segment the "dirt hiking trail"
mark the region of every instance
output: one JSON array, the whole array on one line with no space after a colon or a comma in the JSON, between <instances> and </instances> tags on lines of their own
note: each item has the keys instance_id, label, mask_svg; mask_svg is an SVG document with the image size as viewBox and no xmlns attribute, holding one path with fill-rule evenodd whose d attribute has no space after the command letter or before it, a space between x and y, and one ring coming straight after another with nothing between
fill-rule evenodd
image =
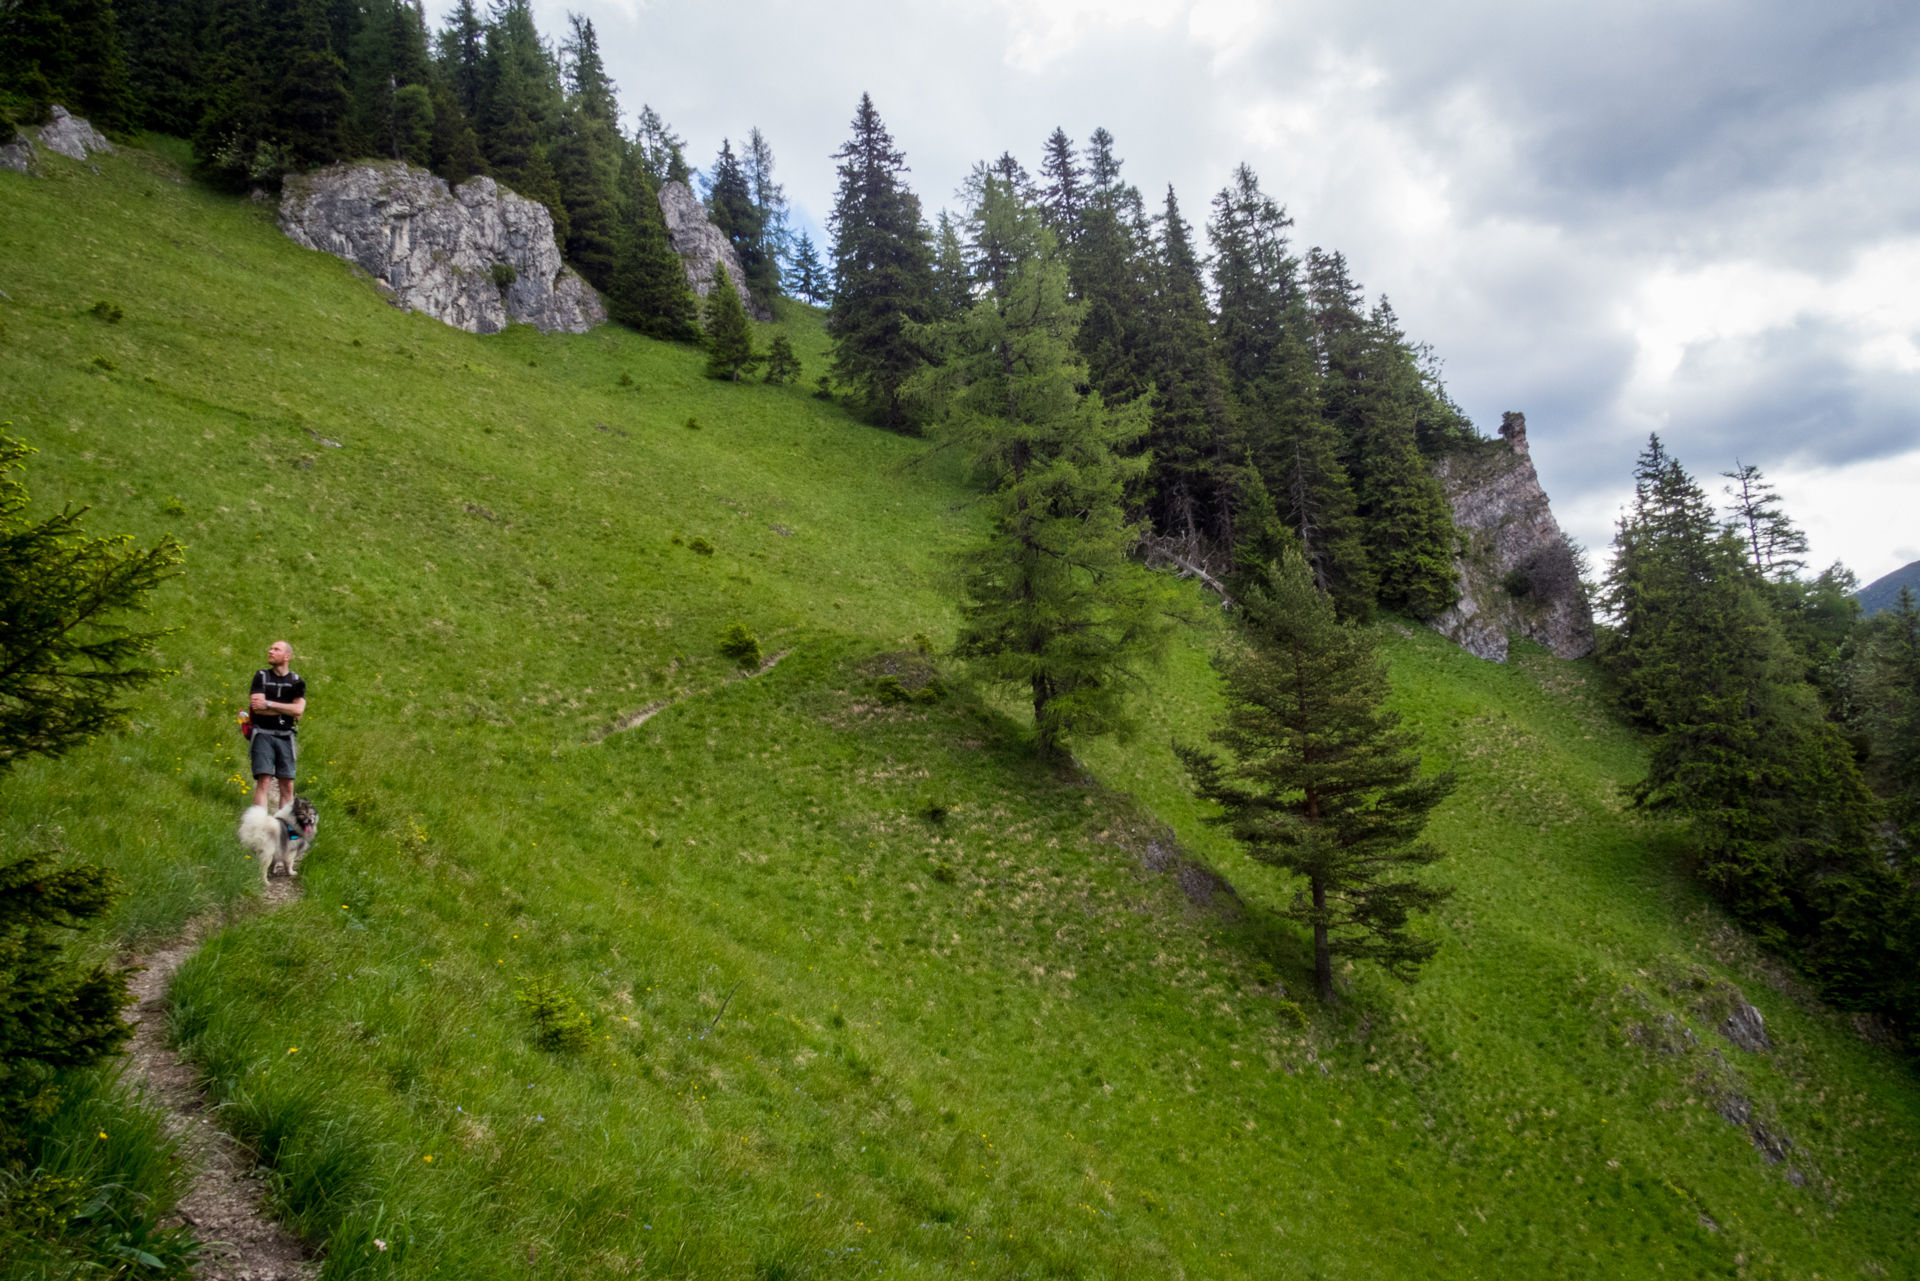
<instances>
[{"instance_id":1,"label":"dirt hiking trail","mask_svg":"<svg viewBox=\"0 0 1920 1281\"><path fill-rule=\"evenodd\" d=\"M195 1274L206 1281L312 1281L320 1267L301 1243L264 1213L265 1181L243 1146L218 1128L191 1065L166 1046L165 993L172 978L208 936L230 921L231 913L215 909L191 920L181 935L148 954L133 956L131 965L145 967L129 976L129 989L137 1000L126 1015L137 1027L128 1048L123 1078L144 1092L150 1102L166 1111L168 1130L181 1140L182 1155L195 1169L192 1185L176 1206L176 1215L194 1228L203 1248ZM269 881L257 910L271 911L298 897L298 880L284 877Z\"/></svg>"}]
</instances>

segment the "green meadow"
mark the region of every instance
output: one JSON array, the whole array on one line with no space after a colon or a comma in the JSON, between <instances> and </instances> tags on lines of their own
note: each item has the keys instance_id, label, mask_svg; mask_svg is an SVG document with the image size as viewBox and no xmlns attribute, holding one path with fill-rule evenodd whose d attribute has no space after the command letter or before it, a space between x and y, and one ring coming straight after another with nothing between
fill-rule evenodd
<instances>
[{"instance_id":1,"label":"green meadow","mask_svg":"<svg viewBox=\"0 0 1920 1281\"><path fill-rule=\"evenodd\" d=\"M1134 741L1084 743L1072 767L1037 765L1018 708L941 660L955 623L944 557L980 529L976 491L952 457L864 425L810 392L827 359L818 313L790 305L781 318L807 369L795 388L707 381L700 353L605 327L585 336L469 335L393 308L348 264L294 247L266 207L183 182L177 145L158 140L89 166L47 157L45 177L0 177L0 418L37 450L26 475L39 511L88 503L92 531L181 538L186 567L155 601L170 678L137 700L127 732L16 772L0 791L5 841L118 868L130 889L99 948L140 949L207 911L226 921L173 984L170 1031L267 1173L274 1212L314 1245L328 1277L1858 1277L1920 1272L1920 1091L1909 1063L1870 1043L1736 933L1686 878L1680 834L1622 802L1644 763L1594 668L1521 645L1505 666L1475 660L1416 623L1381 623L1399 710L1461 785L1432 825L1455 896L1427 926L1444 946L1415 988L1351 971L1336 1009L1313 1001L1306 947L1274 913L1294 892L1207 827L1168 746L1202 739L1221 698L1207 661L1225 620L1211 607L1143 697ZM298 902L253 912L261 878L232 835L250 786L235 720L268 641L285 636L310 687L300 784L322 813ZM1732 983L1764 1013L1773 1048L1751 1054L1717 1033ZM718 648L738 622L773 662L747 668ZM157 1138L91 1157L95 1178L139 1162Z\"/></svg>"}]
</instances>

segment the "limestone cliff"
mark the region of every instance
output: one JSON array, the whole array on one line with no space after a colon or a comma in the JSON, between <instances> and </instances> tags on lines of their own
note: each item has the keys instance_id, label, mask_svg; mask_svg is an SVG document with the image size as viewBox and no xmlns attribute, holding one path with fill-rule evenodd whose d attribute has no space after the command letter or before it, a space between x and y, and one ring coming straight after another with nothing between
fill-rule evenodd
<instances>
[{"instance_id":1,"label":"limestone cliff","mask_svg":"<svg viewBox=\"0 0 1920 1281\"><path fill-rule=\"evenodd\" d=\"M1531 461L1524 414L1507 413L1501 428L1502 441L1442 458L1434 468L1452 506L1453 519L1466 547L1456 562L1461 599L1430 624L1478 657L1504 662L1511 633L1536 641L1561 658L1582 658L1595 648L1590 606L1578 575L1576 556L1554 518Z\"/></svg>"},{"instance_id":2,"label":"limestone cliff","mask_svg":"<svg viewBox=\"0 0 1920 1281\"><path fill-rule=\"evenodd\" d=\"M0 167L28 174L36 157L36 144L76 161L85 161L91 152L112 154L113 149L109 142L84 119L72 116L64 107L56 104L51 107L49 123L40 127L20 130L10 142L0 146Z\"/></svg>"},{"instance_id":3,"label":"limestone cliff","mask_svg":"<svg viewBox=\"0 0 1920 1281\"><path fill-rule=\"evenodd\" d=\"M684 183L668 182L662 185L658 197L672 246L682 258L690 287L703 299L711 290L715 263L723 264L749 314L762 321L773 321L773 314L749 295L737 251L724 234L712 224L705 208Z\"/></svg>"},{"instance_id":4,"label":"limestone cliff","mask_svg":"<svg viewBox=\"0 0 1920 1281\"><path fill-rule=\"evenodd\" d=\"M483 177L475 178L450 191L445 181L424 170L396 162L342 164L285 178L279 213L280 228L298 244L348 260L368 272L397 305L474 333L497 333L513 322L532 324L543 331L584 332L607 318L597 294L561 260L548 209Z\"/></svg>"}]
</instances>

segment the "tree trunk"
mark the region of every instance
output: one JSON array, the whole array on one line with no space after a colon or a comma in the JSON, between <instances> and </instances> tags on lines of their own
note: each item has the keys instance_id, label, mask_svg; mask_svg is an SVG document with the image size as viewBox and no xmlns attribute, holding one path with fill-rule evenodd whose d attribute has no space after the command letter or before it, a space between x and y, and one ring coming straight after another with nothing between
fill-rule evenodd
<instances>
[{"instance_id":1,"label":"tree trunk","mask_svg":"<svg viewBox=\"0 0 1920 1281\"><path fill-rule=\"evenodd\" d=\"M1322 1001L1331 1006L1335 1001L1328 932L1324 919L1317 919L1314 925L1315 973ZM1326 890L1323 882L1316 878L1311 881L1311 891L1316 914L1324 913L1326 906Z\"/></svg>"}]
</instances>

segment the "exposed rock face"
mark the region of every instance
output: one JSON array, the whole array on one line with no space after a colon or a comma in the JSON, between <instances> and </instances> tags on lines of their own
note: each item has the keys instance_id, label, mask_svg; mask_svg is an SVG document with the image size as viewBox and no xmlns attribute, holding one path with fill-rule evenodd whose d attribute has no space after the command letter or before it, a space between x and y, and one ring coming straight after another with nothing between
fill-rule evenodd
<instances>
[{"instance_id":1,"label":"exposed rock face","mask_svg":"<svg viewBox=\"0 0 1920 1281\"><path fill-rule=\"evenodd\" d=\"M532 324L544 332L583 332L606 319L597 294L562 262L548 209L481 176L453 190L432 173L397 162L340 164L284 180L279 217L280 228L298 244L348 260L368 272L397 305L474 333L497 333L513 322Z\"/></svg>"},{"instance_id":2,"label":"exposed rock face","mask_svg":"<svg viewBox=\"0 0 1920 1281\"><path fill-rule=\"evenodd\" d=\"M107 140L84 119L70 115L64 107L56 104L50 108L50 123L36 129L19 131L12 141L0 147L0 166L22 173L28 173L36 152L32 135L37 135L39 145L76 161L85 161L91 152L112 154L114 150Z\"/></svg>"},{"instance_id":3,"label":"exposed rock face","mask_svg":"<svg viewBox=\"0 0 1920 1281\"><path fill-rule=\"evenodd\" d=\"M743 270L735 248L722 232L712 224L704 207L684 183L669 182L662 185L658 197L672 246L682 258L690 287L702 298L708 295L713 283L713 272L716 262L724 265L748 313L761 321L773 321L771 312L751 298L746 287Z\"/></svg>"},{"instance_id":4,"label":"exposed rock face","mask_svg":"<svg viewBox=\"0 0 1920 1281\"><path fill-rule=\"evenodd\" d=\"M1467 555L1456 560L1461 599L1430 624L1478 657L1504 662L1511 633L1519 633L1566 659L1584 657L1595 648L1591 611L1568 545L1554 518L1531 461L1523 414L1507 413L1500 428L1504 444L1442 458L1434 470L1450 500L1454 523L1467 542Z\"/></svg>"}]
</instances>

